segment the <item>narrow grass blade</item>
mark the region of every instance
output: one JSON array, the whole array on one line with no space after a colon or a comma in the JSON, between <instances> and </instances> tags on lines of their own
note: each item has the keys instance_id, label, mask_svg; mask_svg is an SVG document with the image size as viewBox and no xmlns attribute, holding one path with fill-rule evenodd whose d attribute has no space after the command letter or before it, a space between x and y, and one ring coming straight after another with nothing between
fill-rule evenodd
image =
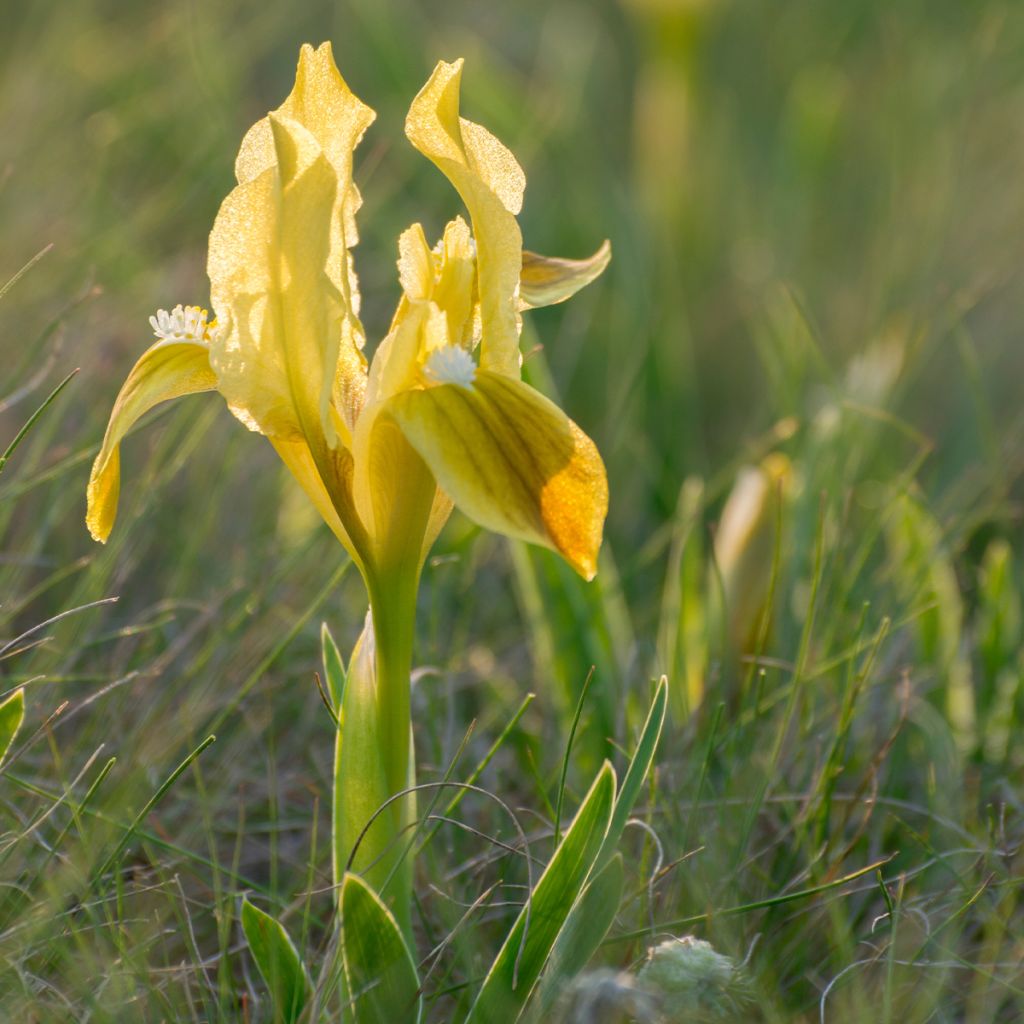
<instances>
[{"instance_id":1,"label":"narrow grass blade","mask_svg":"<svg viewBox=\"0 0 1024 1024\"><path fill-rule=\"evenodd\" d=\"M75 826L80 836L83 831L83 824L82 817L84 810L88 808L100 787L113 768L117 761L117 757L110 757L90 785L85 795L77 806L73 802L68 801L71 813L67 822L51 845L47 861L59 851L63 849L63 843L70 829Z\"/></svg>"},{"instance_id":2,"label":"narrow grass blade","mask_svg":"<svg viewBox=\"0 0 1024 1024\"><path fill-rule=\"evenodd\" d=\"M465 785L457 789L444 811L442 817L451 818L465 794L470 791L469 787L475 786L485 769L516 726L529 706L535 698L535 694L529 692L523 699L515 713L492 744L484 756L465 780ZM438 823L424 839L417 854L423 850L440 828Z\"/></svg>"},{"instance_id":3,"label":"narrow grass blade","mask_svg":"<svg viewBox=\"0 0 1024 1024\"><path fill-rule=\"evenodd\" d=\"M978 715L971 663L962 653L965 610L953 560L940 524L928 508L908 495L901 495L894 513L887 522L887 539L891 557L893 579L909 604L922 604L926 609L916 618L915 627L920 654L930 664L935 664L942 675L946 715L960 754L969 755L976 748Z\"/></svg>"},{"instance_id":4,"label":"narrow grass blade","mask_svg":"<svg viewBox=\"0 0 1024 1024\"><path fill-rule=\"evenodd\" d=\"M607 761L598 774L574 819L502 946L467 1017L466 1024L487 1024L516 1021L525 1006L573 907L594 866L609 828L615 793L615 773Z\"/></svg>"},{"instance_id":5,"label":"narrow grass blade","mask_svg":"<svg viewBox=\"0 0 1024 1024\"><path fill-rule=\"evenodd\" d=\"M24 688L19 688L0 704L0 763L3 759L14 741L24 719Z\"/></svg>"},{"instance_id":6,"label":"narrow grass blade","mask_svg":"<svg viewBox=\"0 0 1024 1024\"><path fill-rule=\"evenodd\" d=\"M230 700L221 708L208 727L210 732L215 733L236 711L250 691L264 678L269 667L274 664L324 602L337 591L338 586L351 567L352 562L345 559L324 586L297 618L294 624L253 670L241 685L234 691Z\"/></svg>"},{"instance_id":7,"label":"narrow grass blade","mask_svg":"<svg viewBox=\"0 0 1024 1024\"><path fill-rule=\"evenodd\" d=\"M311 985L300 956L283 926L274 918L251 904L247 899L242 899L241 922L248 944L273 1001L275 1022L294 1024L299 1018L309 997Z\"/></svg>"},{"instance_id":8,"label":"narrow grass blade","mask_svg":"<svg viewBox=\"0 0 1024 1024\"><path fill-rule=\"evenodd\" d=\"M350 994L356 1024L396 1024L400 1022L418 1023L422 1017L422 1001L415 963L394 917L372 889L357 875L345 874L341 897L343 959L347 989Z\"/></svg>"},{"instance_id":9,"label":"narrow grass blade","mask_svg":"<svg viewBox=\"0 0 1024 1024\"><path fill-rule=\"evenodd\" d=\"M53 249L54 243L50 243L45 246L37 253L0 287L0 298L3 298L12 287L37 263Z\"/></svg>"},{"instance_id":10,"label":"narrow grass blade","mask_svg":"<svg viewBox=\"0 0 1024 1024\"><path fill-rule=\"evenodd\" d=\"M6 449L0 456L0 474L10 458L40 417L65 387L79 371L77 368L72 371L55 387L41 404L32 414Z\"/></svg>"},{"instance_id":11,"label":"narrow grass blade","mask_svg":"<svg viewBox=\"0 0 1024 1024\"><path fill-rule=\"evenodd\" d=\"M624 829L650 769L665 721L668 696L668 679L662 675L657 688L635 752L631 760L616 798L610 826L598 859L597 870L602 869L613 856Z\"/></svg>"},{"instance_id":12,"label":"narrow grass blade","mask_svg":"<svg viewBox=\"0 0 1024 1024\"><path fill-rule=\"evenodd\" d=\"M585 968L603 941L615 918L620 905L624 886L624 869L622 856L616 853L589 883L573 908L553 947L547 968L541 981L534 1001L536 1021L548 1021L553 1002L569 982Z\"/></svg>"},{"instance_id":13,"label":"narrow grass blade","mask_svg":"<svg viewBox=\"0 0 1024 1024\"><path fill-rule=\"evenodd\" d=\"M114 867L136 832L154 808L194 760L217 739L211 734L191 752L177 767L147 802L120 839L111 853L92 877L91 884L97 884L106 873Z\"/></svg>"},{"instance_id":14,"label":"narrow grass blade","mask_svg":"<svg viewBox=\"0 0 1024 1024\"><path fill-rule=\"evenodd\" d=\"M867 874L875 872L893 860L899 854L893 854L824 884L740 905L723 908L665 922L658 922L657 927L658 932L678 932L695 924L705 922L715 917L740 916L757 910L769 908L808 898L838 888ZM603 945L651 937L655 929L650 927L609 937Z\"/></svg>"},{"instance_id":15,"label":"narrow grass blade","mask_svg":"<svg viewBox=\"0 0 1024 1024\"><path fill-rule=\"evenodd\" d=\"M561 817L566 781L574 740L590 686L595 672L593 666L587 674L576 705L575 711L569 731L562 766L556 802L554 822L554 832L556 845L561 839Z\"/></svg>"},{"instance_id":16,"label":"narrow grass blade","mask_svg":"<svg viewBox=\"0 0 1024 1024\"><path fill-rule=\"evenodd\" d=\"M705 499L703 480L691 477L683 482L673 519L664 588L659 611L658 644L658 662L674 683L671 694L673 714L680 723L685 722L703 702L708 654L708 629L705 587L707 571L701 527Z\"/></svg>"}]
</instances>

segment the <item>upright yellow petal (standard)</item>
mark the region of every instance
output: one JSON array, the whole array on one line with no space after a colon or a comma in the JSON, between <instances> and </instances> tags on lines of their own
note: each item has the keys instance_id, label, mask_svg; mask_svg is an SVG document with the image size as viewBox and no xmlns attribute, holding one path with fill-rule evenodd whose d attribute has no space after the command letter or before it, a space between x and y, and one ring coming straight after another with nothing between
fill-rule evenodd
<instances>
[{"instance_id":1,"label":"upright yellow petal (standard)","mask_svg":"<svg viewBox=\"0 0 1024 1024\"><path fill-rule=\"evenodd\" d=\"M560 303L568 299L603 273L611 258L611 244L606 240L590 258L579 260L547 257L528 251L523 250L519 298L520 309L536 308Z\"/></svg>"},{"instance_id":2,"label":"upright yellow petal (standard)","mask_svg":"<svg viewBox=\"0 0 1024 1024\"><path fill-rule=\"evenodd\" d=\"M435 257L437 270L432 299L444 313L447 321L449 343L472 349L480 340L480 316L476 261L473 242L468 227L462 217L456 217L446 227Z\"/></svg>"},{"instance_id":3,"label":"upright yellow petal (standard)","mask_svg":"<svg viewBox=\"0 0 1024 1024\"><path fill-rule=\"evenodd\" d=\"M235 415L247 426L273 438L305 439L316 456L336 441L337 421L331 412L338 348L337 325L343 302L325 271L331 251L331 229L337 177L313 135L294 120L270 116L276 162L254 178L236 187L223 202L211 233L208 262L212 301L222 327L219 338L211 345L211 363L219 378L219 388Z\"/></svg>"},{"instance_id":4,"label":"upright yellow petal (standard)","mask_svg":"<svg viewBox=\"0 0 1024 1024\"><path fill-rule=\"evenodd\" d=\"M399 257L397 263L404 298L415 301L429 299L433 293L435 273L434 257L421 224L415 222L399 236Z\"/></svg>"},{"instance_id":5,"label":"upright yellow petal (standard)","mask_svg":"<svg viewBox=\"0 0 1024 1024\"><path fill-rule=\"evenodd\" d=\"M444 313L447 331L437 340L439 344L459 344L470 350L479 342L479 297L477 293L475 248L468 226L460 216L447 223L442 239L431 250L420 224L414 224L400 236L398 268L403 294L392 328L407 311L409 302L430 300Z\"/></svg>"},{"instance_id":6,"label":"upright yellow petal (standard)","mask_svg":"<svg viewBox=\"0 0 1024 1024\"><path fill-rule=\"evenodd\" d=\"M334 170L338 182L331 217L330 250L324 271L341 298L341 315L329 341L337 363L336 398L345 425L350 432L362 403L366 363L361 351L365 338L359 319L359 288L349 251L358 241L355 216L362 202L352 174L353 153L376 114L351 92L334 63L330 42L325 42L315 49L307 44L301 48L294 88L274 114L301 124L314 138ZM240 185L253 180L277 162L270 115L253 125L244 138L234 167Z\"/></svg>"},{"instance_id":7,"label":"upright yellow petal (standard)","mask_svg":"<svg viewBox=\"0 0 1024 1024\"><path fill-rule=\"evenodd\" d=\"M349 217L345 225L346 240L351 247L358 239L353 218L360 205L359 193L352 180L353 152L376 117L375 112L352 93L334 63L331 44L327 41L315 49L307 43L301 47L293 90L274 113L299 123L311 133L335 169L342 186L338 203L344 207ZM251 127L244 138L235 165L237 180L242 183L257 176L276 160L268 115Z\"/></svg>"},{"instance_id":8,"label":"upright yellow petal (standard)","mask_svg":"<svg viewBox=\"0 0 1024 1024\"><path fill-rule=\"evenodd\" d=\"M603 463L592 441L552 402L521 381L481 369L471 385L449 383L395 395L385 407L434 474L440 486L466 514L487 528L554 548L587 580L594 576L608 500L607 481Z\"/></svg>"},{"instance_id":9,"label":"upright yellow petal (standard)","mask_svg":"<svg viewBox=\"0 0 1024 1024\"><path fill-rule=\"evenodd\" d=\"M162 402L185 395L212 390L217 387L217 378L210 366L208 345L198 341L171 341L163 340L150 347L138 360L121 389L115 402L101 448L94 462L88 483L86 524L94 539L106 543L115 522L120 484L119 445L132 426L148 411Z\"/></svg>"},{"instance_id":10,"label":"upright yellow petal (standard)","mask_svg":"<svg viewBox=\"0 0 1024 1024\"><path fill-rule=\"evenodd\" d=\"M452 63L440 62L425 86L413 101L406 120L406 135L417 149L435 163L457 189L470 214L476 246L482 333L480 366L517 379L520 372L517 297L522 260L522 238L515 216L520 211L526 178L512 154L486 129L459 116L459 94L462 60Z\"/></svg>"}]
</instances>

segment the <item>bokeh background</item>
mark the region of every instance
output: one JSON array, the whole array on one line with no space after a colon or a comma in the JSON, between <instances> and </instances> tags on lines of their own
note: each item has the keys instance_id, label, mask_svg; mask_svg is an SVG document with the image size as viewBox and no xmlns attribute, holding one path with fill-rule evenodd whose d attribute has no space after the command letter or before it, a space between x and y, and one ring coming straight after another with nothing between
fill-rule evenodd
<instances>
[{"instance_id":1,"label":"bokeh background","mask_svg":"<svg viewBox=\"0 0 1024 1024\"><path fill-rule=\"evenodd\" d=\"M424 574L415 704L422 777L441 771L474 718L473 750L485 751L529 690L538 695L486 776L495 791L544 815L575 702L591 665L596 667L569 780L579 794L597 761L633 736L655 674L670 672L675 687L656 812L668 860L706 849L637 915L667 920L833 878L873 857L901 851L931 926L951 920L1019 828L1019 599L1012 550L1019 543L1024 299L1024 9L1009 0L857 0L822 5L811 0L603 0L251 2L0 2L0 280L46 251L0 299L0 437L9 438L65 372L82 368L0 476L0 630L8 639L55 615L116 595L118 602L76 612L2 655L0 690L26 681L33 730L65 700L70 704L23 756L1 811L27 827L44 796L70 786L89 757L118 756L73 856L14 853L7 875L31 894L7 906L0 933L12 993L37 976L41 1021L67 1001L108 1020L87 979L118 961L109 991L177 1008L210 998L194 1019L234 1019L246 984L254 1019L264 1012L238 949L234 896L255 881L266 898L302 911L303 940L318 942L330 897L296 898L323 881L331 731L313 684L323 620L347 651L365 613L359 580L259 436L247 434L213 395L160 412L125 444L121 520L105 549L84 531L85 480L119 384L150 338L147 317L159 307L206 302L205 243L245 129L288 93L300 44L329 39L349 86L379 113L355 158L363 205L357 259L370 345L383 336L399 292L394 265L398 232L417 219L433 237L460 208L450 185L404 141L404 111L437 60L464 56L463 114L489 126L526 169L525 245L551 255L586 256L607 236L615 254L606 275L567 305L527 314L527 372L595 438L607 462L612 498L601 574L588 588L550 557L481 533L456 515ZM772 627L757 661L746 660L699 615L718 516L741 467L781 450L794 468L779 540ZM741 960L761 934L758 974L772 1020L816 1013L819 994L868 939L878 888L808 915L722 922L710 937ZM94 864L173 767L211 731L219 737L153 812L120 905L102 904L93 960L83 939L53 938L62 890ZM784 794L821 791L822 766L847 763L848 794L880 793L919 809L837 822ZM946 933L964 936L957 956L1019 961L1015 909L995 899ZM1014 986L981 986L970 970L947 1020L1013 1020ZM906 1007L938 1014L955 976L909 969ZM978 858L929 875L956 843L929 817L942 811ZM844 1021L873 1004L870 981L850 986ZM844 718L845 680L865 676L855 724ZM886 621L890 636L868 672L858 657ZM794 718L775 719L805 675Z\"/></svg>"}]
</instances>

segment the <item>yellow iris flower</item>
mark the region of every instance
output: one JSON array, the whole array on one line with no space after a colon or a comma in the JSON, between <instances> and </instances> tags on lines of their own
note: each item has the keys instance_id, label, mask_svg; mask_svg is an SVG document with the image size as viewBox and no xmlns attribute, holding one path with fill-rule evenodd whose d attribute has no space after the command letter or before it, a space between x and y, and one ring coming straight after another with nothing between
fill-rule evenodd
<instances>
[{"instance_id":1,"label":"yellow iris flower","mask_svg":"<svg viewBox=\"0 0 1024 1024\"><path fill-rule=\"evenodd\" d=\"M405 127L409 141L447 176L467 208L473 230L459 217L449 223L439 243L431 248L419 223L404 231L398 244L402 294L389 331L368 365L352 258L360 196L352 178L352 152L376 115L347 89L327 43L301 50L294 89L281 106L253 126L244 137L235 167L238 184L223 202L210 235L208 265L214 321L196 306L161 313L151 320L158 340L139 359L119 393L88 486L87 524L94 538L105 542L114 524L119 493L119 444L138 418L160 402L186 394L217 389L244 425L266 436L360 569L372 589L418 578L426 554L455 504L485 528L552 547L586 578L594 576L607 504L606 472L594 444L555 404L520 380L520 311L562 301L603 272L611 254L607 242L588 260L554 260L523 251L517 219L526 178L512 154L487 130L459 116L460 62L439 64L410 107Z\"/></svg>"}]
</instances>

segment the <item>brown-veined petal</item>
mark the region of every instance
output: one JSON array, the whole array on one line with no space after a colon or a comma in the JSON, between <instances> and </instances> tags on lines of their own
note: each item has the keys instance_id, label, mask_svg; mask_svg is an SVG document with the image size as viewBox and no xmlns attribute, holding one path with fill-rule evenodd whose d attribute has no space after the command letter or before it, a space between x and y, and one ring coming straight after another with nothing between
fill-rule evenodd
<instances>
[{"instance_id":1,"label":"brown-veined petal","mask_svg":"<svg viewBox=\"0 0 1024 1024\"><path fill-rule=\"evenodd\" d=\"M342 314L337 321L340 340L337 351L336 401L349 430L353 428L362 400L367 365L361 351L365 338L359 319L359 288L349 251L358 241L355 217L362 201L352 175L353 153L376 114L352 93L334 63L331 45L328 41L314 50L308 43L301 48L294 88L274 114L297 122L312 134L337 175L337 188L332 212L331 245L325 270L342 300ZM251 182L277 161L269 115L253 125L243 140L235 165L238 183Z\"/></svg>"},{"instance_id":2,"label":"brown-veined petal","mask_svg":"<svg viewBox=\"0 0 1024 1024\"><path fill-rule=\"evenodd\" d=\"M492 530L554 548L586 579L594 577L608 500L606 473L596 446L556 405L523 382L481 369L472 385L446 384L396 395L385 407L432 471L441 489L471 518Z\"/></svg>"},{"instance_id":3,"label":"brown-veined petal","mask_svg":"<svg viewBox=\"0 0 1024 1024\"><path fill-rule=\"evenodd\" d=\"M342 447L323 455L319 467L304 439L269 438L282 461L316 508L327 525L359 566L364 565L367 549L366 537L352 502L353 461L351 453ZM330 486L326 486L321 472L326 462Z\"/></svg>"},{"instance_id":4,"label":"brown-veined petal","mask_svg":"<svg viewBox=\"0 0 1024 1024\"><path fill-rule=\"evenodd\" d=\"M521 207L526 177L512 154L486 129L459 116L459 94L462 60L452 63L440 62L410 107L405 128L408 139L446 175L461 196L471 216L477 256L478 285L482 327L481 367L512 377L519 378L519 319L516 299L522 262L522 238L515 216Z\"/></svg>"},{"instance_id":5,"label":"brown-veined petal","mask_svg":"<svg viewBox=\"0 0 1024 1024\"><path fill-rule=\"evenodd\" d=\"M519 309L537 308L563 302L601 275L611 259L611 244L606 239L596 252L588 258L580 260L546 257L529 251L523 250L519 298Z\"/></svg>"},{"instance_id":6,"label":"brown-veined petal","mask_svg":"<svg viewBox=\"0 0 1024 1024\"><path fill-rule=\"evenodd\" d=\"M337 419L330 414L340 339L336 327L344 304L325 271L331 249L331 216L337 184L336 174L311 133L296 122L270 115L277 163L234 189L223 202L210 235L208 263L212 300L222 330L211 344L211 362L230 408L244 424L268 436L292 440L304 438L318 458L325 447L336 444Z\"/></svg>"},{"instance_id":7,"label":"brown-veined petal","mask_svg":"<svg viewBox=\"0 0 1024 1024\"><path fill-rule=\"evenodd\" d=\"M454 507L452 499L439 488L435 488L435 492L424 535L421 557L421 562L425 561L438 536L448 520Z\"/></svg>"},{"instance_id":8,"label":"brown-veined petal","mask_svg":"<svg viewBox=\"0 0 1024 1024\"><path fill-rule=\"evenodd\" d=\"M88 483L86 524L94 539L106 543L115 521L120 485L119 445L132 426L148 411L160 403L180 396L212 390L217 387L217 379L209 364L209 351L205 343L191 341L160 341L148 349L136 363L117 396L100 450L94 462Z\"/></svg>"}]
</instances>

